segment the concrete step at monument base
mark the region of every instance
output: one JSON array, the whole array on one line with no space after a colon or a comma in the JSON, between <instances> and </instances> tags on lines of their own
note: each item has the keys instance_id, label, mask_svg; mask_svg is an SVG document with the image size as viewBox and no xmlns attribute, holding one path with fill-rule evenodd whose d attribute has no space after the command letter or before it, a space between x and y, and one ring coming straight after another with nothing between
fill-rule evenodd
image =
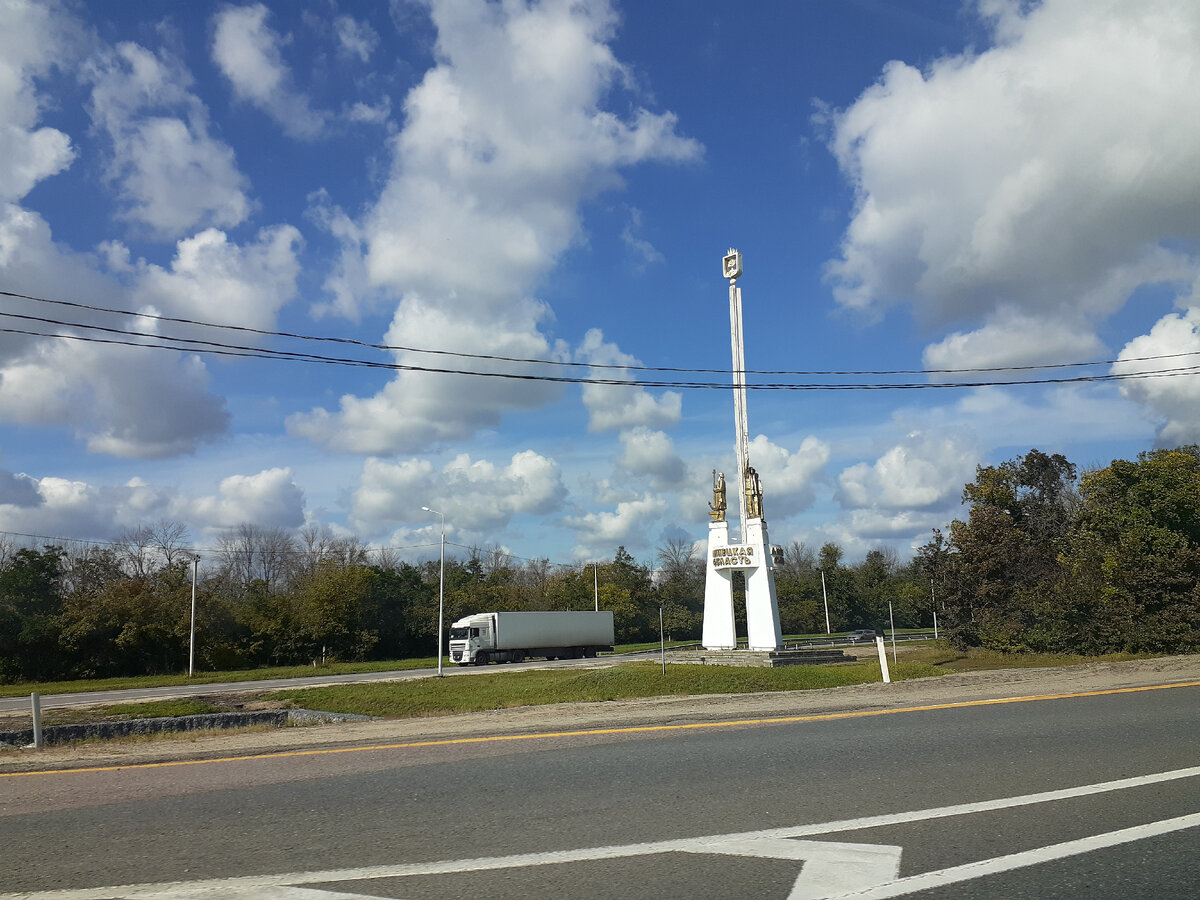
<instances>
[{"instance_id":1,"label":"concrete step at monument base","mask_svg":"<svg viewBox=\"0 0 1200 900\"><path fill-rule=\"evenodd\" d=\"M768 651L744 650L716 650L691 649L670 652L670 660L679 663L757 667L774 667L800 665L819 665L856 662L855 658L838 649L803 649Z\"/></svg>"}]
</instances>

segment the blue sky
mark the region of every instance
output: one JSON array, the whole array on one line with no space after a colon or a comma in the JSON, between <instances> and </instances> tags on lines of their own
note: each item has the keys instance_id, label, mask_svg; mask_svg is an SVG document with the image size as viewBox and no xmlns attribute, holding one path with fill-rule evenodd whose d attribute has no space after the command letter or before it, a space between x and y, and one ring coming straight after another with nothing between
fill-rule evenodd
<instances>
[{"instance_id":1,"label":"blue sky","mask_svg":"<svg viewBox=\"0 0 1200 900\"><path fill-rule=\"evenodd\" d=\"M0 505L0 532L107 541L144 523L182 521L200 549L242 523L292 530L315 528L427 558L440 525L421 506L444 511L449 540L563 563L611 557L619 544L647 562L667 538L705 538L712 469L735 470L729 390L555 383L544 375L727 383L722 373L653 374L631 366L726 370L730 364L725 250L742 251L747 367L780 372L913 371L911 375L753 376L755 382L929 385L1137 373L1190 365L1200 346L1200 10L1191 0L820 1L788 3L432 2L84 3L0 1L0 291ZM1185 373L1164 378L902 390L751 390L751 460L761 475L773 541L839 542L852 560L881 545L907 553L955 516L974 469L1039 447L1089 468L1154 447L1200 440L1200 381ZM233 357L150 347L166 338L485 373L473 376ZM279 332L389 346L388 351L280 337Z\"/></svg>"}]
</instances>

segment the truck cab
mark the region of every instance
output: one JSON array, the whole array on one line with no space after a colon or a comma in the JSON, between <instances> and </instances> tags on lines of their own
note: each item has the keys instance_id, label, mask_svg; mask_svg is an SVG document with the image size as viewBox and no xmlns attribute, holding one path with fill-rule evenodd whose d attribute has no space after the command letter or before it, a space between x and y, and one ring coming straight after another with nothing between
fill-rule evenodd
<instances>
[{"instance_id":1,"label":"truck cab","mask_svg":"<svg viewBox=\"0 0 1200 900\"><path fill-rule=\"evenodd\" d=\"M449 650L451 661L463 665L469 665L476 662L482 650L486 660L486 651L495 647L492 618L488 615L476 615L457 621L451 626L449 634Z\"/></svg>"}]
</instances>

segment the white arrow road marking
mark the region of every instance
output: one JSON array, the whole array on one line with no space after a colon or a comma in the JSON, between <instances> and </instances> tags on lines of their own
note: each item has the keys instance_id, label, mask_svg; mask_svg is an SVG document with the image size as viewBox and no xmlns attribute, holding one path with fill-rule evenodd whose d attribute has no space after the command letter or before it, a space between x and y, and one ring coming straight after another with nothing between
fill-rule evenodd
<instances>
[{"instance_id":1,"label":"white arrow road marking","mask_svg":"<svg viewBox=\"0 0 1200 900\"><path fill-rule=\"evenodd\" d=\"M749 832L637 844L491 857L229 878L170 884L145 884L32 892L0 893L0 900L212 900L244 897L259 900L361 900L366 896L288 886L507 869L678 852L713 853L806 860L789 900L834 896L853 897L862 900L896 897L945 884L950 884L1119 844L1200 826L1199 813L901 879L896 878L900 848L880 845L842 844L794 840L806 836L867 829L1040 804L1146 786L1200 776L1200 766L1014 797ZM839 854L856 854L854 861L882 874L869 883L842 888L840 893L813 893L828 887L820 880L832 876L830 860L849 859ZM889 865L891 874L884 878L882 873Z\"/></svg>"},{"instance_id":2,"label":"white arrow road marking","mask_svg":"<svg viewBox=\"0 0 1200 900\"><path fill-rule=\"evenodd\" d=\"M773 838L705 842L687 851L698 853L712 853L803 861L804 865L787 900L817 900L835 895L865 889L893 881L898 877L902 848L898 846L834 842L804 841Z\"/></svg>"},{"instance_id":3,"label":"white arrow road marking","mask_svg":"<svg viewBox=\"0 0 1200 900\"><path fill-rule=\"evenodd\" d=\"M985 860L923 873L865 889L828 897L829 900L884 900L1021 868L1200 826L1200 813L1164 820Z\"/></svg>"}]
</instances>

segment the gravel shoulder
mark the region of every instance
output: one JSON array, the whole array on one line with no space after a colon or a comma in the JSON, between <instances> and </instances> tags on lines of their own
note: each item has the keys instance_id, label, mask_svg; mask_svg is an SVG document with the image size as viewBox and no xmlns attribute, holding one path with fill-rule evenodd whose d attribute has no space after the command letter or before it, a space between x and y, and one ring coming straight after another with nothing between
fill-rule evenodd
<instances>
[{"instance_id":1,"label":"gravel shoulder","mask_svg":"<svg viewBox=\"0 0 1200 900\"><path fill-rule=\"evenodd\" d=\"M1100 662L1057 668L989 670L884 684L880 683L817 690L750 694L650 698L627 701L561 704L430 718L341 723L258 731L162 737L151 740L109 741L50 748L0 751L0 774L12 772L122 766L198 759L293 752L309 749L441 741L484 736L617 729L653 725L677 725L781 717L815 716L861 711L893 710L924 706L1057 695L1200 682L1200 654L1116 662Z\"/></svg>"}]
</instances>

